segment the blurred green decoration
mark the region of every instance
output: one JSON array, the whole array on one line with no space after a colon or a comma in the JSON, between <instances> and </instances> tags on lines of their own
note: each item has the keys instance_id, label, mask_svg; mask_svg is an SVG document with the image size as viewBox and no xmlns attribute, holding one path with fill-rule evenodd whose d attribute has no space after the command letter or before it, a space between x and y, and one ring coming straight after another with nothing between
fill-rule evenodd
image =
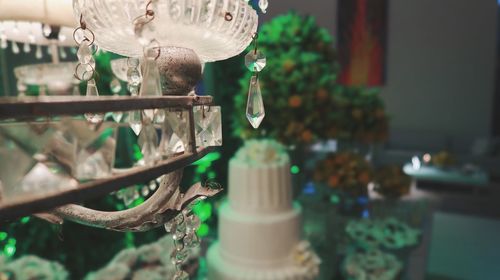
<instances>
[{"instance_id":1,"label":"blurred green decoration","mask_svg":"<svg viewBox=\"0 0 500 280\"><path fill-rule=\"evenodd\" d=\"M239 81L239 88L234 97L233 134L244 139L264 136L273 138L287 145L306 145L316 141L332 139L370 143L386 140L387 134L387 119L382 101L378 95L378 89L350 88L336 84L339 68L334 42L327 30L318 26L313 17L303 17L293 12L276 18L264 24L259 32L258 41L259 50L267 56L267 66L259 75L260 84L265 105L266 115L259 130L253 129L246 119L246 107L249 82L252 74L248 70Z\"/></svg>"}]
</instances>

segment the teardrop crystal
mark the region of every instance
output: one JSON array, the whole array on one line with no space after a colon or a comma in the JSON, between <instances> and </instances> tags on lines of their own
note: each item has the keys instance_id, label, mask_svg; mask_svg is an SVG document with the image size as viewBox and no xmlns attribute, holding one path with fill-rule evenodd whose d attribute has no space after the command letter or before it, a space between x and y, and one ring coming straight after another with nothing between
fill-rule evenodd
<instances>
[{"instance_id":1,"label":"teardrop crystal","mask_svg":"<svg viewBox=\"0 0 500 280\"><path fill-rule=\"evenodd\" d=\"M1 33L3 34L0 34L0 48L3 49L7 49L8 47L8 42L6 38L5 34Z\"/></svg>"},{"instance_id":2,"label":"teardrop crystal","mask_svg":"<svg viewBox=\"0 0 500 280\"><path fill-rule=\"evenodd\" d=\"M141 82L141 77L140 73L137 68L133 67L130 67L127 72L127 80L129 85L132 86L139 86L139 85Z\"/></svg>"},{"instance_id":3,"label":"teardrop crystal","mask_svg":"<svg viewBox=\"0 0 500 280\"><path fill-rule=\"evenodd\" d=\"M95 80L92 79L87 82L87 86L86 95L88 97L98 97L99 95ZM97 124L101 123L104 119L104 114L100 113L86 113L85 116L88 122L93 124Z\"/></svg>"},{"instance_id":4,"label":"teardrop crystal","mask_svg":"<svg viewBox=\"0 0 500 280\"><path fill-rule=\"evenodd\" d=\"M140 91L140 96L144 97L149 96L162 96L161 87L161 80L158 66L154 58L150 58L148 57L144 64L143 76L142 83Z\"/></svg>"},{"instance_id":5,"label":"teardrop crystal","mask_svg":"<svg viewBox=\"0 0 500 280\"><path fill-rule=\"evenodd\" d=\"M142 124L141 111L132 111L131 113L130 111L128 118L128 122L131 128L138 137L142 129Z\"/></svg>"},{"instance_id":6,"label":"teardrop crystal","mask_svg":"<svg viewBox=\"0 0 500 280\"><path fill-rule=\"evenodd\" d=\"M146 165L153 165L158 158L159 153L158 150L158 135L154 125L150 123L146 125L145 124L139 135L138 141L142 152L144 161Z\"/></svg>"},{"instance_id":7,"label":"teardrop crystal","mask_svg":"<svg viewBox=\"0 0 500 280\"><path fill-rule=\"evenodd\" d=\"M139 94L141 97L156 96L162 96L161 87L161 80L159 70L156 62L154 58L147 57L144 63L143 76L142 83ZM149 110L145 110L143 111L145 119L150 120L150 121L154 120L155 112L154 108Z\"/></svg>"},{"instance_id":8,"label":"teardrop crystal","mask_svg":"<svg viewBox=\"0 0 500 280\"><path fill-rule=\"evenodd\" d=\"M42 50L41 46L38 45L36 48L36 51L35 56L37 59L41 59L43 56Z\"/></svg>"},{"instance_id":9,"label":"teardrop crystal","mask_svg":"<svg viewBox=\"0 0 500 280\"><path fill-rule=\"evenodd\" d=\"M260 10L261 8L262 13L266 13L267 12L268 4L269 6L268 0L259 0L259 3L258 3Z\"/></svg>"},{"instance_id":10,"label":"teardrop crystal","mask_svg":"<svg viewBox=\"0 0 500 280\"><path fill-rule=\"evenodd\" d=\"M47 37L51 35L52 31L52 30L51 26L47 24L43 24L42 31L44 36Z\"/></svg>"},{"instance_id":11,"label":"teardrop crystal","mask_svg":"<svg viewBox=\"0 0 500 280\"><path fill-rule=\"evenodd\" d=\"M29 43L24 43L23 48L24 53L29 53L31 51L31 47L30 47Z\"/></svg>"},{"instance_id":12,"label":"teardrop crystal","mask_svg":"<svg viewBox=\"0 0 500 280\"><path fill-rule=\"evenodd\" d=\"M116 94L120 93L120 92L122 88L120 81L118 79L114 78L111 82L110 84L110 88L112 93Z\"/></svg>"},{"instance_id":13,"label":"teardrop crystal","mask_svg":"<svg viewBox=\"0 0 500 280\"><path fill-rule=\"evenodd\" d=\"M11 49L12 53L17 54L19 54L20 50L18 44L15 42L11 42Z\"/></svg>"},{"instance_id":14,"label":"teardrop crystal","mask_svg":"<svg viewBox=\"0 0 500 280\"><path fill-rule=\"evenodd\" d=\"M252 76L250 83L250 87L248 95L247 105L246 112L246 116L251 125L256 129L260 126L261 123L265 116L265 110L263 101L259 82L257 76Z\"/></svg>"},{"instance_id":15,"label":"teardrop crystal","mask_svg":"<svg viewBox=\"0 0 500 280\"><path fill-rule=\"evenodd\" d=\"M66 59L67 57L67 53L65 49L63 48L65 47L61 47L60 50L60 56L62 59Z\"/></svg>"}]
</instances>

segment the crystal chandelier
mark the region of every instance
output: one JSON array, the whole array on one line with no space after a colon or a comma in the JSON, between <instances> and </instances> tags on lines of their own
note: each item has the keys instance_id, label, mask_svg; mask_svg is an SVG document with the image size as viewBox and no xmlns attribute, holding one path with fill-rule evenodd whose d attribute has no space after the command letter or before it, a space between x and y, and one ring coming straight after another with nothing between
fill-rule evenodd
<instances>
[{"instance_id":1,"label":"crystal chandelier","mask_svg":"<svg viewBox=\"0 0 500 280\"><path fill-rule=\"evenodd\" d=\"M252 41L258 25L257 12L244 0L84 0L4 1L0 1L0 20L26 22L39 29L35 32L21 32L21 24L17 23L19 33L24 33L28 41L46 26L60 27L59 41L74 39L78 45L78 64L73 64L75 77L87 85L86 96L70 96L8 97L0 98L0 220L10 219L33 213L49 221L58 223L68 220L92 226L121 231L142 231L167 224L170 229L178 227L179 214L194 201L217 194L220 190L196 184L183 193L179 187L183 168L204 156L222 143L220 107L214 105L211 96L197 96L193 89L201 77L203 63L227 59L241 53ZM74 204L83 200L104 195L135 184L158 181L158 185L153 194L141 205L123 211L105 212ZM98 75L93 57L95 46L126 57L112 64L116 77L126 82L130 96L100 96L95 79ZM117 129L121 127L129 127L136 133L143 158L130 168L114 169L114 156L117 144ZM11 30L3 28L0 37L2 44L12 37ZM30 8L31 13L18 13L27 3L38 2L36 9ZM66 35L64 26L76 27L71 35ZM42 71L46 79L51 79L50 68ZM120 86L115 81L110 90ZM189 219L185 212L182 220Z\"/></svg>"}]
</instances>

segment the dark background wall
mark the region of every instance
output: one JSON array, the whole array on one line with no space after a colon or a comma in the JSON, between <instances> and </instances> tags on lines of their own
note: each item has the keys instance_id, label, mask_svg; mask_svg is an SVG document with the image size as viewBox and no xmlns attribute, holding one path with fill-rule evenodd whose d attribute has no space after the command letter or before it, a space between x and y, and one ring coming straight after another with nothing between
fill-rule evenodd
<instances>
[{"instance_id":1,"label":"dark background wall","mask_svg":"<svg viewBox=\"0 0 500 280\"><path fill-rule=\"evenodd\" d=\"M468 151L476 139L491 137L494 119L493 114L494 101L497 30L497 0L390 0L389 4L388 33L387 82L381 91L391 118L391 144L394 148L431 149L449 148L458 151ZM336 34L337 10L336 0L326 1L318 0L300 1L272 1L266 19L293 9L302 14L309 14L315 16L319 24Z\"/></svg>"}]
</instances>

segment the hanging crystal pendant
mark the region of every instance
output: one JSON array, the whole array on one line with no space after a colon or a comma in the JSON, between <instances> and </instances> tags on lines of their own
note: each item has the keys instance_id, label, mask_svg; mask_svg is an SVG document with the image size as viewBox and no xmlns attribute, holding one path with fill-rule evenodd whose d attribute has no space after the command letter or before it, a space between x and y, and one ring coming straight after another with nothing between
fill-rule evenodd
<instances>
[{"instance_id":1,"label":"hanging crystal pendant","mask_svg":"<svg viewBox=\"0 0 500 280\"><path fill-rule=\"evenodd\" d=\"M147 197L149 195L150 191L147 185L146 185L142 187L141 190L141 194L143 197Z\"/></svg>"},{"instance_id":2,"label":"hanging crystal pendant","mask_svg":"<svg viewBox=\"0 0 500 280\"><path fill-rule=\"evenodd\" d=\"M43 56L42 50L41 46L37 45L36 50L35 56L37 59L41 59Z\"/></svg>"},{"instance_id":3,"label":"hanging crystal pendant","mask_svg":"<svg viewBox=\"0 0 500 280\"><path fill-rule=\"evenodd\" d=\"M114 78L111 82L110 85L110 89L114 96L119 96L119 94L121 91L122 87L120 82L118 79ZM120 123L123 117L123 112L119 111L120 112L112 112L111 115L113 119L116 123Z\"/></svg>"},{"instance_id":4,"label":"hanging crystal pendant","mask_svg":"<svg viewBox=\"0 0 500 280\"><path fill-rule=\"evenodd\" d=\"M257 76L253 75L251 79L249 91L248 96L246 112L246 116L251 125L256 129L260 126L261 123L265 116L265 110L263 101L259 82Z\"/></svg>"},{"instance_id":5,"label":"hanging crystal pendant","mask_svg":"<svg viewBox=\"0 0 500 280\"><path fill-rule=\"evenodd\" d=\"M19 54L20 50L18 45L17 43L12 41L11 44L11 49L12 53L17 54Z\"/></svg>"},{"instance_id":6,"label":"hanging crystal pendant","mask_svg":"<svg viewBox=\"0 0 500 280\"><path fill-rule=\"evenodd\" d=\"M123 112L112 112L111 115L113 119L116 123L120 123L123 117Z\"/></svg>"},{"instance_id":7,"label":"hanging crystal pendant","mask_svg":"<svg viewBox=\"0 0 500 280\"><path fill-rule=\"evenodd\" d=\"M42 31L44 36L46 37L50 36L51 32L52 34L52 29L50 25L46 24L43 24Z\"/></svg>"},{"instance_id":8,"label":"hanging crystal pendant","mask_svg":"<svg viewBox=\"0 0 500 280\"><path fill-rule=\"evenodd\" d=\"M199 246L200 245L200 241L198 236L197 236L196 232L188 232L184 238L184 243L186 247L191 248L195 248Z\"/></svg>"},{"instance_id":9,"label":"hanging crystal pendant","mask_svg":"<svg viewBox=\"0 0 500 280\"><path fill-rule=\"evenodd\" d=\"M223 138L222 137L222 127L221 110L220 106L195 106L193 110L195 125L195 133L196 143L198 147L221 146Z\"/></svg>"},{"instance_id":10,"label":"hanging crystal pendant","mask_svg":"<svg viewBox=\"0 0 500 280\"><path fill-rule=\"evenodd\" d=\"M91 66L95 69L95 61L92 54L92 51L89 45L85 44L85 42L81 44L78 49L77 54L78 59L81 64L87 64Z\"/></svg>"},{"instance_id":11,"label":"hanging crystal pendant","mask_svg":"<svg viewBox=\"0 0 500 280\"><path fill-rule=\"evenodd\" d=\"M85 117L89 123L93 124L97 124L101 123L104 119L104 114L100 113L87 113L86 112ZM99 96L99 95L96 84L94 79L87 81L87 85L86 96L89 97L95 97Z\"/></svg>"},{"instance_id":12,"label":"hanging crystal pendant","mask_svg":"<svg viewBox=\"0 0 500 280\"><path fill-rule=\"evenodd\" d=\"M7 49L8 47L8 42L5 34L2 33L4 32L0 33L0 48L3 49Z\"/></svg>"},{"instance_id":13,"label":"hanging crystal pendant","mask_svg":"<svg viewBox=\"0 0 500 280\"><path fill-rule=\"evenodd\" d=\"M157 189L157 185L155 181L156 180L152 180L149 184L148 186L150 191L155 191Z\"/></svg>"},{"instance_id":14,"label":"hanging crystal pendant","mask_svg":"<svg viewBox=\"0 0 500 280\"><path fill-rule=\"evenodd\" d=\"M185 271L181 270L176 272L173 278L173 280L189 280L189 274Z\"/></svg>"},{"instance_id":15,"label":"hanging crystal pendant","mask_svg":"<svg viewBox=\"0 0 500 280\"><path fill-rule=\"evenodd\" d=\"M139 111L130 111L128 115L128 122L131 128L138 137L142 129L142 123L141 112Z\"/></svg>"},{"instance_id":16,"label":"hanging crystal pendant","mask_svg":"<svg viewBox=\"0 0 500 280\"><path fill-rule=\"evenodd\" d=\"M72 95L74 96L78 96L82 95L80 93L79 83L75 83L73 86L73 88Z\"/></svg>"},{"instance_id":17,"label":"hanging crystal pendant","mask_svg":"<svg viewBox=\"0 0 500 280\"><path fill-rule=\"evenodd\" d=\"M266 57L264 54L257 50L251 50L245 57L245 64L248 69L252 72L259 72L265 68L267 61Z\"/></svg>"},{"instance_id":18,"label":"hanging crystal pendant","mask_svg":"<svg viewBox=\"0 0 500 280\"><path fill-rule=\"evenodd\" d=\"M269 6L268 0L259 0L259 3L258 3L260 10L261 8L262 13L266 13L267 12L268 4Z\"/></svg>"},{"instance_id":19,"label":"hanging crystal pendant","mask_svg":"<svg viewBox=\"0 0 500 280\"><path fill-rule=\"evenodd\" d=\"M25 84L20 81L18 81L17 84L18 95L21 96L25 96L27 88L26 84Z\"/></svg>"},{"instance_id":20,"label":"hanging crystal pendant","mask_svg":"<svg viewBox=\"0 0 500 280\"><path fill-rule=\"evenodd\" d=\"M143 155L144 163L147 165L153 165L158 158L159 153L158 150L158 135L156 130L153 124L150 123L145 125L140 133L138 141Z\"/></svg>"},{"instance_id":21,"label":"hanging crystal pendant","mask_svg":"<svg viewBox=\"0 0 500 280\"><path fill-rule=\"evenodd\" d=\"M120 81L117 79L115 78L111 81L110 86L111 91L113 94L117 94L121 92L122 88Z\"/></svg>"},{"instance_id":22,"label":"hanging crystal pendant","mask_svg":"<svg viewBox=\"0 0 500 280\"><path fill-rule=\"evenodd\" d=\"M142 97L153 96L162 96L161 87L161 80L159 70L155 58L147 57L144 63L143 77L139 95ZM154 108L149 110L144 110L143 113L146 120L153 121L155 116L155 112Z\"/></svg>"},{"instance_id":23,"label":"hanging crystal pendant","mask_svg":"<svg viewBox=\"0 0 500 280\"><path fill-rule=\"evenodd\" d=\"M23 48L23 52L25 53L29 53L31 51L31 47L30 47L29 43L24 43Z\"/></svg>"},{"instance_id":24,"label":"hanging crystal pendant","mask_svg":"<svg viewBox=\"0 0 500 280\"><path fill-rule=\"evenodd\" d=\"M61 47L60 50L60 56L62 59L66 59L67 58L67 54L65 49L63 48L65 47Z\"/></svg>"}]
</instances>

